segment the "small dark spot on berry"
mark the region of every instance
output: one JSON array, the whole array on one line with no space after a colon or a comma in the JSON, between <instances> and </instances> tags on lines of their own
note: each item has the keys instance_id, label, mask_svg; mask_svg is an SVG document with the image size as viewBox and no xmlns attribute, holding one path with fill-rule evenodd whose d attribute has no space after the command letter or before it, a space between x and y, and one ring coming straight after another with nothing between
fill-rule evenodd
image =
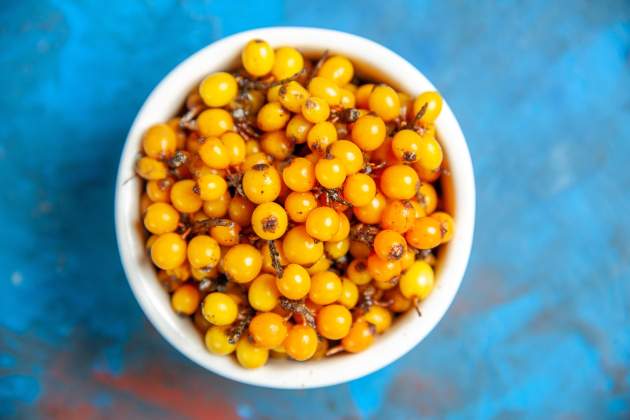
<instances>
[{"instance_id":1,"label":"small dark spot on berry","mask_svg":"<svg viewBox=\"0 0 630 420\"><path fill-rule=\"evenodd\" d=\"M263 231L268 232L275 232L278 225L278 220L276 216L269 216L263 219L262 220L262 225Z\"/></svg>"},{"instance_id":2,"label":"small dark spot on berry","mask_svg":"<svg viewBox=\"0 0 630 420\"><path fill-rule=\"evenodd\" d=\"M412 162L416 160L416 155L414 152L410 151L407 151L403 153L403 160L408 162Z\"/></svg>"},{"instance_id":3,"label":"small dark spot on berry","mask_svg":"<svg viewBox=\"0 0 630 420\"><path fill-rule=\"evenodd\" d=\"M389 255L388 255L390 259L396 260L400 259L403 255L404 251L404 248L402 244L398 243L393 245L390 250Z\"/></svg>"},{"instance_id":4,"label":"small dark spot on berry","mask_svg":"<svg viewBox=\"0 0 630 420\"><path fill-rule=\"evenodd\" d=\"M268 168L269 166L268 164L264 163L258 163L260 164L253 165L252 168L253 169L257 171L262 171Z\"/></svg>"}]
</instances>

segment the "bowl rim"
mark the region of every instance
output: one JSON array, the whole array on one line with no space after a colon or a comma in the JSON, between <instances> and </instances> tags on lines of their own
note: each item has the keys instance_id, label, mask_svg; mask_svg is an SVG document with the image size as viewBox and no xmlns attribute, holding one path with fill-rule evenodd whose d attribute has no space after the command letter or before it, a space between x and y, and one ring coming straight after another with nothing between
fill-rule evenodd
<instances>
[{"instance_id":1,"label":"bowl rim","mask_svg":"<svg viewBox=\"0 0 630 420\"><path fill-rule=\"evenodd\" d=\"M350 381L372 373L394 362L419 344L440 321L451 304L463 278L471 251L475 217L475 187L472 161L463 133L446 100L436 124L440 140L450 164L450 174L454 188L456 232L436 273L436 286L433 292L421 305L423 317L404 315L372 347L361 353L302 363L275 360L263 367L255 370L244 369L228 358L210 354L203 346L203 340L188 320L181 319L170 309L168 297L162 290L144 249L144 240L137 234L140 217L138 210L140 182L134 175L133 164L138 156L142 134L149 125L163 121L163 115L173 115L188 91L180 92L183 86L193 86L207 73L221 70L229 62L235 60L244 44L250 39L259 38L269 41L272 46L290 45L307 52L329 50L349 57L379 71L397 84L402 90L415 96L420 92L436 89L422 73L402 57L380 44L359 36L335 30L306 27L270 27L245 31L231 35L210 44L188 57L167 74L148 96L132 123L122 151L116 180L115 199L115 224L118 247L124 271L134 295L148 319L161 335L182 354L199 365L221 376L243 383L270 388L299 389L323 387ZM202 340L189 340L192 330ZM168 99L178 95L177 101ZM221 64L209 64L210 60Z\"/></svg>"}]
</instances>

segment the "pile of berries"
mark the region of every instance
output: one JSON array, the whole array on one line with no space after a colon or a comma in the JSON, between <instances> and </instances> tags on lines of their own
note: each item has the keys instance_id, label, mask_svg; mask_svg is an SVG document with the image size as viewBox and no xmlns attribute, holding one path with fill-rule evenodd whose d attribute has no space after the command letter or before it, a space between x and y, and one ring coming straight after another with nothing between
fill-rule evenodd
<instances>
[{"instance_id":1,"label":"pile of berries","mask_svg":"<svg viewBox=\"0 0 630 420\"><path fill-rule=\"evenodd\" d=\"M248 369L264 365L270 355L302 361L328 356L341 351L357 353L372 345L376 335L387 331L396 315L409 311L430 294L434 285L435 249L453 238L454 226L452 216L439 210L439 179L444 170L442 149L436 138L434 122L441 110L442 100L438 92L424 92L415 99L382 83L363 83L355 74L352 62L343 56L325 54L312 62L291 46L272 49L266 41L252 40L242 50L242 67L230 73L219 72L208 75L188 97L179 116L149 128L142 139L143 154L136 163L136 173L147 182L140 206L148 238L146 246L161 282L171 295L172 308L179 314L190 317L203 335L209 352L221 355L235 354L239 363Z\"/></svg>"}]
</instances>

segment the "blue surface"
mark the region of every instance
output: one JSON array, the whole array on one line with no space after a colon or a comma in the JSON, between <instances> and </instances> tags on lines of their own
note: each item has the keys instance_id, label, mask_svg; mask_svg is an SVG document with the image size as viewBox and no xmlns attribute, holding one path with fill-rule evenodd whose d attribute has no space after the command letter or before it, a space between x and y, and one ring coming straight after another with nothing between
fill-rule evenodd
<instances>
[{"instance_id":1,"label":"blue surface","mask_svg":"<svg viewBox=\"0 0 630 420\"><path fill-rule=\"evenodd\" d=\"M0 417L191 417L258 418L262 417L397 418L627 418L630 414L630 130L630 4L626 1L531 2L381 1L343 2L325 0L309 3L276 0L262 3L146 1L24 1L0 4L0 228ZM390 367L353 383L315 391L281 392L240 385L204 372L173 350L145 320L126 283L116 249L113 224L114 173L125 135L137 110L154 85L179 61L212 41L241 30L270 25L307 25L333 28L364 35L396 51L420 68L444 94L464 129L474 160L478 190L478 215L474 251L462 289L442 323L419 347Z\"/></svg>"}]
</instances>

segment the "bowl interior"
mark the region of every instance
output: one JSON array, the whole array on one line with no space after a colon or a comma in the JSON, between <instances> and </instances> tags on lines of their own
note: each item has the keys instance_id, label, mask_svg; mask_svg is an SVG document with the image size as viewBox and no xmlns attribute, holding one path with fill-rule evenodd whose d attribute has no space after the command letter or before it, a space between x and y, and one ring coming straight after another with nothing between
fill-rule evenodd
<instances>
[{"instance_id":1,"label":"bowl interior","mask_svg":"<svg viewBox=\"0 0 630 420\"><path fill-rule=\"evenodd\" d=\"M150 125L167 120L179 111L188 93L208 73L232 68L238 63L240 50L247 41L253 38L264 38L274 47L290 44L308 55L321 54L324 50L348 56L355 64L358 74L371 79L384 81L403 91L413 95L435 88L419 71L399 56L384 47L363 38L335 31L307 28L270 28L241 33L221 40L203 49L176 67L155 89L146 101L132 125L121 158L116 189L116 225L118 244L124 268L131 287L144 312L162 335L181 352L200 365L218 374L244 383L277 388L309 388L335 384L360 377L391 363L411 349L426 336L442 317L449 306L460 284L470 252L474 219L474 186L472 166L465 140L457 122L446 102L436 123L438 134L450 166L449 175L442 178L447 209L453 213L457 229L453 241L440 253L434 292L420 305L423 317L410 312L397 319L390 330L376 340L374 345L362 353L303 363L275 360L256 370L244 370L231 358L212 355L205 349L202 338L189 319L177 316L171 309L168 295L160 286L154 269L145 251L139 207L141 180L134 176L134 163L139 153L142 134Z\"/></svg>"}]
</instances>

